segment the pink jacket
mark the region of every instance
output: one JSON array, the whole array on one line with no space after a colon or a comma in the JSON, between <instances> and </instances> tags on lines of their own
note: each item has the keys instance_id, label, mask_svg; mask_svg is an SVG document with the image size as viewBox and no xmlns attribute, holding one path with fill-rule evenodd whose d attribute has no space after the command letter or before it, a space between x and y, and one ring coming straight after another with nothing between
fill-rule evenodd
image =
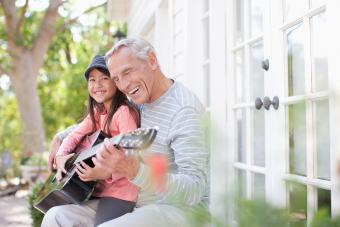
<instances>
[{"instance_id":1,"label":"pink jacket","mask_svg":"<svg viewBox=\"0 0 340 227\"><path fill-rule=\"evenodd\" d=\"M104 181L98 181L93 195L99 197L113 197L129 201L136 201L138 196L139 188L135 185L130 182L127 178L120 176L116 174L113 174L111 179L108 179ZM79 143L82 141L83 137L91 133L93 129L90 115L88 115L79 125L76 129L69 134L63 141L59 149L58 150L57 155L66 155L72 153ZM120 106L116 112L113 116L111 124L111 135L115 136L121 133L125 133L133 130L137 128L136 123L127 106ZM105 122L107 121L108 113L99 113L97 112L95 116L96 120L96 129L104 131ZM85 143L89 143L89 141L85 141Z\"/></svg>"}]
</instances>

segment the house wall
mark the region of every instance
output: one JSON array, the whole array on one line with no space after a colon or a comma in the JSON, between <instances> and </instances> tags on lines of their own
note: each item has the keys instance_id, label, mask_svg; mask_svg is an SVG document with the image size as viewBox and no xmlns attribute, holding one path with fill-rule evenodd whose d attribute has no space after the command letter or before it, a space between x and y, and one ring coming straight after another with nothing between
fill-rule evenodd
<instances>
[{"instance_id":1,"label":"house wall","mask_svg":"<svg viewBox=\"0 0 340 227\"><path fill-rule=\"evenodd\" d=\"M277 112L272 109L264 113L266 121L263 126L266 130L265 138L266 154L265 160L266 166L260 168L250 163L235 163L237 158L236 125L235 109L247 107L247 119L251 119L254 110L254 102L231 106L234 102L236 65L234 55L243 45L247 55L251 56L250 49L252 44L262 40L264 44L263 53L265 57L270 59L270 70L264 73L265 81L263 86L265 94L271 97L278 94L281 100L285 98L284 72L286 66L283 57L282 30L291 25L289 23L278 29L282 24L281 20L282 6L279 0L263 0L267 3L266 14L263 18L266 25L262 36L234 46L235 30L235 3L231 0L129 0L129 8L123 17L128 22L128 36L142 36L154 45L163 71L169 77L182 82L199 96L209 114L211 123L210 130L210 208L213 214L221 220L231 220L232 212L224 212L229 208L223 198L230 199L234 188L235 169L247 171L246 180L249 184L246 190L246 197L252 199L254 176L260 172L265 178L266 199L273 204L279 206L288 206L286 197L288 192L285 183L292 181L305 184L308 189L308 202L309 210L307 215L309 223L313 212L317 210L317 188L331 190L332 204L332 215L340 214L340 181L337 176L336 169L340 149L338 127L330 127L331 180L327 181L301 178L293 176L283 177L287 172L286 166L289 161L289 150L282 138L288 138L286 116L287 108L283 102ZM330 99L330 122L338 125L336 118L340 113L339 106L340 88L335 75L340 73L336 58L339 32L329 40L334 47L330 51L334 56L329 55L329 87L330 95L320 97ZM327 3L327 15L329 19L329 32L336 28L340 15L336 10L340 3L335 0L316 1L308 0L312 2ZM320 8L313 9L302 17L305 23L311 14L324 10L326 6L322 4ZM250 62L246 62L246 74L251 75ZM251 135L254 126L248 126L246 135ZM251 139L247 138L247 150L251 145ZM252 21L246 20L244 25L249 27ZM308 171L314 172L311 166ZM119 5L117 0L111 0ZM250 147L248 154L253 151ZM295 23L303 21L298 19ZM304 42L306 46L309 41ZM292 102L288 99L287 103ZM256 86L252 84L247 86Z\"/></svg>"}]
</instances>

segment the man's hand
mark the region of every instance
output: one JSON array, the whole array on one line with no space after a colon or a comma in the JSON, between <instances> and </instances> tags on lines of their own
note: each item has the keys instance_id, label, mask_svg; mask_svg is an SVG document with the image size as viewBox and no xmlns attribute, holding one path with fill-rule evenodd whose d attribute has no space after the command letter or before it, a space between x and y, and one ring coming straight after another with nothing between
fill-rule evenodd
<instances>
[{"instance_id":1,"label":"man's hand","mask_svg":"<svg viewBox=\"0 0 340 227\"><path fill-rule=\"evenodd\" d=\"M48 169L51 173L53 170L54 169L56 169L56 166L54 162L55 157L58 150L62 142L59 137L55 135L52 140L51 142L50 155L49 153L48 164Z\"/></svg>"},{"instance_id":2,"label":"man's hand","mask_svg":"<svg viewBox=\"0 0 340 227\"><path fill-rule=\"evenodd\" d=\"M123 152L112 145L108 139L104 139L104 146L98 152L94 161L95 166L98 167L109 169L111 170L111 173L120 175L128 178L129 179L134 179L138 172L140 164L139 156L134 154L132 155L126 156Z\"/></svg>"}]
</instances>

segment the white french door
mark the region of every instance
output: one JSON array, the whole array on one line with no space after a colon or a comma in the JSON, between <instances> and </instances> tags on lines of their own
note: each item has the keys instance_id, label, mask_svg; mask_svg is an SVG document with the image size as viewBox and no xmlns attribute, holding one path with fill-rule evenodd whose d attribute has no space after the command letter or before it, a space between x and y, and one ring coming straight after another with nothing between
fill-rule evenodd
<instances>
[{"instance_id":1,"label":"white french door","mask_svg":"<svg viewBox=\"0 0 340 227\"><path fill-rule=\"evenodd\" d=\"M330 127L336 123L335 114L338 108L329 104L336 103L337 97L332 95L338 87L332 85L336 80L329 72L329 58L328 49L332 44L329 39L330 25L327 0L229 0L227 6L233 8L232 15L227 16L228 23L227 30L227 52L228 60L227 83L232 84L228 92L228 122L234 124L230 132L232 139L231 146L233 153L230 157L234 160L234 176L237 181L237 192L239 197L248 199L265 198L272 204L288 208L295 219L291 226L306 226L311 220L315 212L322 208L329 209L329 215L339 214L338 189L334 186L338 180L334 170L339 146L334 140L336 131ZM339 67L334 66L333 71L339 73Z\"/></svg>"}]
</instances>

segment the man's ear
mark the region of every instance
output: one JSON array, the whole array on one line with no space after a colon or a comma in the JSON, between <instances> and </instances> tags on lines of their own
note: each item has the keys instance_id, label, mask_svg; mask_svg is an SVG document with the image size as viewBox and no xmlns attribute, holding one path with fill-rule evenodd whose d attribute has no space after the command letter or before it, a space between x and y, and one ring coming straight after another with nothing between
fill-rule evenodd
<instances>
[{"instance_id":1,"label":"man's ear","mask_svg":"<svg viewBox=\"0 0 340 227\"><path fill-rule=\"evenodd\" d=\"M153 51L149 51L148 54L148 61L150 66L152 70L156 70L159 67L157 58L154 52Z\"/></svg>"}]
</instances>

